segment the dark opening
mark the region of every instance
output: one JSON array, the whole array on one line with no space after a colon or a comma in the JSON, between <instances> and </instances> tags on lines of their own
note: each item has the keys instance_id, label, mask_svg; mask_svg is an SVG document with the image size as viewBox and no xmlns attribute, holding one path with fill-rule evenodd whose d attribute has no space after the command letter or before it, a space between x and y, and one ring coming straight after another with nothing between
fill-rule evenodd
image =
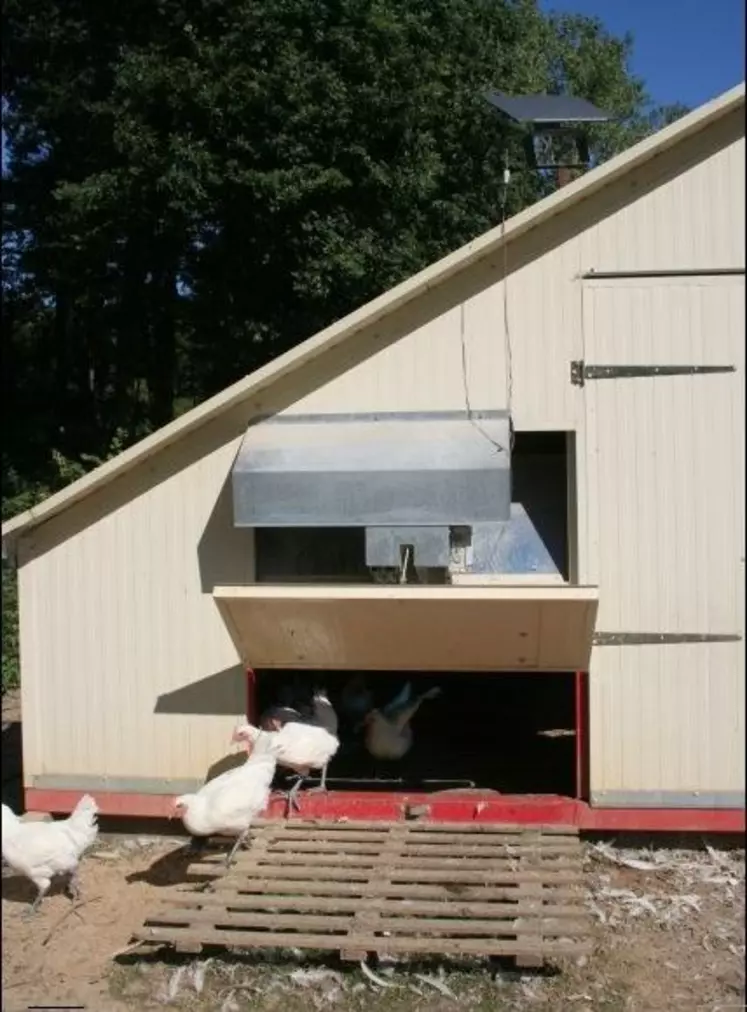
<instances>
[{"instance_id":1,"label":"dark opening","mask_svg":"<svg viewBox=\"0 0 747 1012\"><path fill-rule=\"evenodd\" d=\"M258 583L278 582L295 583L314 582L371 582L371 574L365 563L365 529L361 527L322 528L256 528L255 533L255 553L256 579Z\"/></svg>"},{"instance_id":2,"label":"dark opening","mask_svg":"<svg viewBox=\"0 0 747 1012\"><path fill-rule=\"evenodd\" d=\"M569 459L573 454L572 433L561 432L516 432L511 462L512 472L512 500L523 506L563 578L569 581L571 567L569 533L575 523L575 517L569 517Z\"/></svg>"},{"instance_id":3,"label":"dark opening","mask_svg":"<svg viewBox=\"0 0 747 1012\"><path fill-rule=\"evenodd\" d=\"M435 791L466 789L490 789L505 794L575 794L575 682L573 673L501 673L497 674L372 672L364 675L376 707L384 707L411 680L413 697L437 685L442 691L437 698L424 701L412 719L413 745L405 757L397 762L376 760L365 749L362 732L355 727L360 719L346 715L341 695L353 672L318 673L270 670L256 673L258 713L278 702L284 686L310 691L315 684L323 684L339 716L341 746L328 771L328 786L330 790Z\"/></svg>"}]
</instances>

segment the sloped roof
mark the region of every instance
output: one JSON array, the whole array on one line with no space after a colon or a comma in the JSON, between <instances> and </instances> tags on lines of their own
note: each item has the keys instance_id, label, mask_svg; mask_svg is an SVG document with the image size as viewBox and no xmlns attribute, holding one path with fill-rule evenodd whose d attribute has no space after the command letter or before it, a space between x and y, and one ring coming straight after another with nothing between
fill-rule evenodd
<instances>
[{"instance_id":1,"label":"sloped roof","mask_svg":"<svg viewBox=\"0 0 747 1012\"><path fill-rule=\"evenodd\" d=\"M722 117L744 105L746 86L743 82L516 215L501 226L495 227L376 298L217 394L32 508L2 524L3 544L9 536L15 537L60 513L126 472L136 467L162 449L186 437L199 428L265 390L271 385L313 361L324 352L353 338L357 333L431 289L555 216L565 211L643 165L661 153L709 127Z\"/></svg>"}]
</instances>

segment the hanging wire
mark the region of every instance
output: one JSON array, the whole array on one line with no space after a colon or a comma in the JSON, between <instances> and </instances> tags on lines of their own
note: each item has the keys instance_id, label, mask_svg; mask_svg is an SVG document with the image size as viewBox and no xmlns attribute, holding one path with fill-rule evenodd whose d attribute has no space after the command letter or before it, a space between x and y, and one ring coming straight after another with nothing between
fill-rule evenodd
<instances>
[{"instance_id":1,"label":"hanging wire","mask_svg":"<svg viewBox=\"0 0 747 1012\"><path fill-rule=\"evenodd\" d=\"M407 581L408 568L412 550L410 545L406 545L404 549L400 571L399 580L400 584L405 584Z\"/></svg>"},{"instance_id":2,"label":"hanging wire","mask_svg":"<svg viewBox=\"0 0 747 1012\"><path fill-rule=\"evenodd\" d=\"M501 240L503 257L502 300L503 304L504 346L506 366L506 396L510 430L510 446L512 451L514 444L514 433L512 407L513 391L513 372L512 349L509 321L508 294L508 246L505 237L508 192L511 179L508 150L505 150L504 157L503 184L501 194L500 206L501 214Z\"/></svg>"},{"instance_id":3,"label":"hanging wire","mask_svg":"<svg viewBox=\"0 0 747 1012\"><path fill-rule=\"evenodd\" d=\"M506 366L506 397L510 436L510 449L513 450L515 438L512 415L513 375L512 349L509 322L508 297L508 265L507 244L505 240L505 232L507 213L507 198L511 175L508 163L507 151L504 155L503 183L500 200L500 234L503 253L502 290L504 337L504 346ZM470 398L467 355L465 335L465 306L463 302L460 307L460 328L461 362L466 413L469 421L478 432L500 452L505 452L506 448L497 441L482 427L474 416Z\"/></svg>"},{"instance_id":4,"label":"hanging wire","mask_svg":"<svg viewBox=\"0 0 747 1012\"><path fill-rule=\"evenodd\" d=\"M463 302L460 306L460 333L461 359L465 404L468 421L498 452L505 452L505 447L496 440L482 427L474 416L470 398L469 388L467 354L465 335L465 307Z\"/></svg>"}]
</instances>

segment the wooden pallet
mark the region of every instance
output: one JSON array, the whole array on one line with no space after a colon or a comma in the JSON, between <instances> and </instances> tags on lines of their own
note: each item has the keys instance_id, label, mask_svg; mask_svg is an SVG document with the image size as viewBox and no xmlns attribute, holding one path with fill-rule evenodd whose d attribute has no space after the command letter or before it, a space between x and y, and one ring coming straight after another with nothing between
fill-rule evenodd
<instances>
[{"instance_id":1,"label":"wooden pallet","mask_svg":"<svg viewBox=\"0 0 747 1012\"><path fill-rule=\"evenodd\" d=\"M337 951L346 959L360 959L370 953L514 956L520 966L539 966L547 959L584 954L590 950L591 923L580 896L582 853L577 831L571 828L457 824L301 821L264 822L254 827L249 849L239 853L233 866L225 870L223 852L206 858L189 870L209 882L207 890L171 891L160 910L149 918L134 938L194 952L207 945L261 949L279 947Z\"/></svg>"}]
</instances>

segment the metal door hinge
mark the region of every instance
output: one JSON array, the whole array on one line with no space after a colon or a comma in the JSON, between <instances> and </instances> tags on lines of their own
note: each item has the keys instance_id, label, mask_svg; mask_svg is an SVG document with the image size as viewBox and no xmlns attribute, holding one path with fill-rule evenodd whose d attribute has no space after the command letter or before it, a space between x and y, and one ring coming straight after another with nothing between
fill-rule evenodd
<instances>
[{"instance_id":1,"label":"metal door hinge","mask_svg":"<svg viewBox=\"0 0 747 1012\"><path fill-rule=\"evenodd\" d=\"M740 642L743 636L737 634L710 634L688 633L651 633L597 632L592 635L592 644L596 646L651 645L672 644Z\"/></svg>"},{"instance_id":2,"label":"metal door hinge","mask_svg":"<svg viewBox=\"0 0 747 1012\"><path fill-rule=\"evenodd\" d=\"M587 380L622 378L708 374L736 372L735 366L731 365L620 365L588 365L582 360L575 360L570 362L570 378L573 385L583 387Z\"/></svg>"}]
</instances>

